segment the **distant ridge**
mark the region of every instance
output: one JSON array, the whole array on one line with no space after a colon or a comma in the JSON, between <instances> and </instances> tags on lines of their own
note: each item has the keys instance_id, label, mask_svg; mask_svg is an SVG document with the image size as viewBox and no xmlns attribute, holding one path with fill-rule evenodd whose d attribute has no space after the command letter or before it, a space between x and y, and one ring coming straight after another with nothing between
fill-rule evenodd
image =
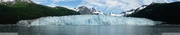
<instances>
[{"instance_id":1,"label":"distant ridge","mask_svg":"<svg viewBox=\"0 0 180 35\"><path fill-rule=\"evenodd\" d=\"M22 20L34 19L42 17L51 16L59 16L70 15L74 15L79 14L79 13L73 10L68 9L64 7L59 6L55 7L51 7L38 4L35 3L30 0L0 0L0 24L15 24L19 21Z\"/></svg>"}]
</instances>

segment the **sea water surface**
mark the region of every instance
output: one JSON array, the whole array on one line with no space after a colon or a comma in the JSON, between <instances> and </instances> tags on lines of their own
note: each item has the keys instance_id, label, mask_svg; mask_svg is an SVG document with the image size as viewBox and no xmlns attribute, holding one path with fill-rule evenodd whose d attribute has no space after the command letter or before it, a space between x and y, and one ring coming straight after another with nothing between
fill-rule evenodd
<instances>
[{"instance_id":1,"label":"sea water surface","mask_svg":"<svg viewBox=\"0 0 180 35\"><path fill-rule=\"evenodd\" d=\"M93 26L29 26L31 27L25 26L0 26L0 33L7 32L5 33L10 32L14 32L19 34L17 35L162 35L162 33L180 33L180 26L165 26L159 25L149 26L145 25L147 26L141 26L125 25L117 25L111 26L103 25L99 26L101 25L97 26L95 25Z\"/></svg>"}]
</instances>

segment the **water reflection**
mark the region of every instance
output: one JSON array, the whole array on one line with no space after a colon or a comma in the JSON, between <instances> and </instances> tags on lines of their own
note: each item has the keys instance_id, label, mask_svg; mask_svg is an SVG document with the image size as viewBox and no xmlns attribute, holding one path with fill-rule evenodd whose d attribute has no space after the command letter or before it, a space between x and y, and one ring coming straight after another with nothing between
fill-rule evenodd
<instances>
[{"instance_id":1,"label":"water reflection","mask_svg":"<svg viewBox=\"0 0 180 35\"><path fill-rule=\"evenodd\" d=\"M17 32L18 30L18 26L0 26L0 33L3 32Z\"/></svg>"},{"instance_id":2,"label":"water reflection","mask_svg":"<svg viewBox=\"0 0 180 35\"><path fill-rule=\"evenodd\" d=\"M161 33L166 32L180 32L180 27L176 26L39 26L25 27L21 27L23 26L19 27L19 31L18 29L19 35L161 35Z\"/></svg>"},{"instance_id":3,"label":"water reflection","mask_svg":"<svg viewBox=\"0 0 180 35\"><path fill-rule=\"evenodd\" d=\"M174 33L180 33L180 26L33 26L29 27L23 26L0 26L0 33L7 32L18 32L19 35L161 35L163 33L169 33L167 32Z\"/></svg>"}]
</instances>

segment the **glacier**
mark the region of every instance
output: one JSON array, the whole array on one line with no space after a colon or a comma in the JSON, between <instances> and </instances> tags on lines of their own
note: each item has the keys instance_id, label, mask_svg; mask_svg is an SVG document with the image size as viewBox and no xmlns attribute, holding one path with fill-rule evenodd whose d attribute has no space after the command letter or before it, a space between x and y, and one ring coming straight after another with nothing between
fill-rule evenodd
<instances>
[{"instance_id":1,"label":"glacier","mask_svg":"<svg viewBox=\"0 0 180 35\"><path fill-rule=\"evenodd\" d=\"M39 25L37 26L42 25L154 25L158 24L154 21L149 19L144 18L140 18L128 17L118 17L103 15L73 15L69 16L56 16L42 17L37 19L27 20L22 20L17 23L19 25L25 25L36 26Z\"/></svg>"}]
</instances>

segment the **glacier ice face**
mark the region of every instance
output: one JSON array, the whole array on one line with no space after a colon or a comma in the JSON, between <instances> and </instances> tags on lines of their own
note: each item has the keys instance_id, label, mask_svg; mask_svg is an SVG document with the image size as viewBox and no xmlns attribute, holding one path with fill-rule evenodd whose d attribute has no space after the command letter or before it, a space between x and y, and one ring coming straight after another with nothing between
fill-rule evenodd
<instances>
[{"instance_id":1,"label":"glacier ice face","mask_svg":"<svg viewBox=\"0 0 180 35\"><path fill-rule=\"evenodd\" d=\"M111 16L99 15L75 15L71 16L61 16L57 17L59 16L49 17L43 17L38 19L30 20L22 20L17 23L20 25L29 25L33 26L36 25L34 26L39 25L153 25L157 24L153 21L148 19L143 18L139 18L127 17L115 17Z\"/></svg>"}]
</instances>

